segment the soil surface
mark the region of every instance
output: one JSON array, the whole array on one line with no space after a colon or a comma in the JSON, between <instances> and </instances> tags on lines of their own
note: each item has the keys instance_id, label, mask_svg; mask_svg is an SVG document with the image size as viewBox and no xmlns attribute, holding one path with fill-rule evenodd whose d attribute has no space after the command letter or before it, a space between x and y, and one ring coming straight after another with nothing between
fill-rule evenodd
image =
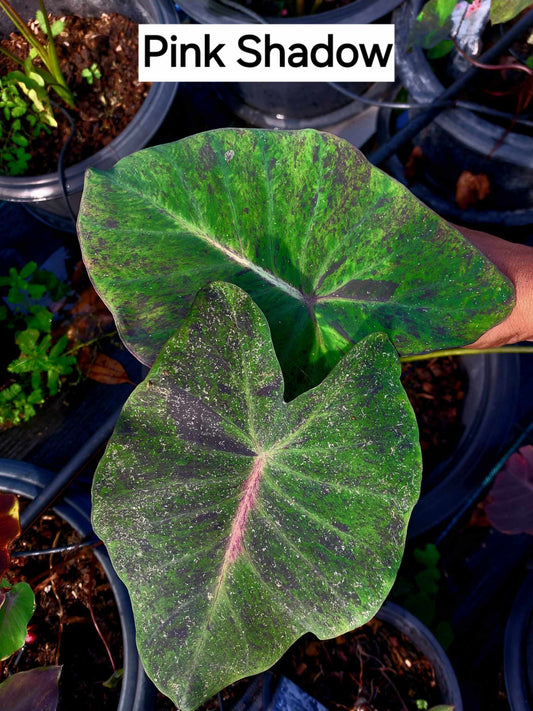
<instances>
[{"instance_id":1,"label":"soil surface","mask_svg":"<svg viewBox=\"0 0 533 711\"><path fill-rule=\"evenodd\" d=\"M321 4L312 12L316 0L304 0L304 13L299 13L297 9L297 0L237 0L240 4L261 15L267 17L294 17L300 14L318 14L327 11L336 9L350 4L357 0L322 0Z\"/></svg>"},{"instance_id":2,"label":"soil surface","mask_svg":"<svg viewBox=\"0 0 533 711\"><path fill-rule=\"evenodd\" d=\"M103 14L98 18L83 18L72 16L51 19L63 19L66 27L54 40L63 75L76 100L76 109L67 109L76 122L76 130L65 157L65 166L74 164L94 154L121 133L139 109L147 95L150 85L138 82L137 24L118 14ZM56 110L57 128L33 141L31 146L32 160L27 175L38 175L56 171L60 151L71 132L69 120L60 112ZM19 34L13 33L0 43L14 54L23 58L27 56L28 44ZM92 66L94 62L102 75L91 84L82 75L82 70ZM19 68L6 57L0 53L0 74ZM30 22L29 27L44 41L44 37L35 22ZM50 96L58 103L63 102L51 91Z\"/></svg>"},{"instance_id":3,"label":"soil surface","mask_svg":"<svg viewBox=\"0 0 533 711\"><path fill-rule=\"evenodd\" d=\"M280 670L309 694L333 711L415 711L419 708L418 701L426 701L429 708L443 702L431 663L417 650L408 638L386 623L374 619L359 629L331 640L320 641L308 634L295 644L284 657Z\"/></svg>"},{"instance_id":4,"label":"soil surface","mask_svg":"<svg viewBox=\"0 0 533 711\"><path fill-rule=\"evenodd\" d=\"M414 410L417 419L424 466L425 470L429 470L448 457L456 448L464 429L461 420L464 399L468 384L467 374L461 369L459 357L441 357L428 360L402 364L402 382Z\"/></svg>"},{"instance_id":5,"label":"soil surface","mask_svg":"<svg viewBox=\"0 0 533 711\"><path fill-rule=\"evenodd\" d=\"M95 711L116 710L121 687L109 689L101 684L110 677L113 671L110 660L91 618L91 608L100 630L110 648L116 667L122 667L122 637L119 617L113 594L102 569L93 552L86 547L74 552L18 559L13 559L8 577L12 583L25 581L30 584L36 595L36 610L30 621L27 643L22 650L1 664L1 679L5 678L10 674L41 666L61 664L63 668L60 681L60 700L59 711ZM67 524L54 514L45 513L28 533L14 543L13 550L20 551L30 550L36 551L80 542L80 536Z\"/></svg>"}]
</instances>

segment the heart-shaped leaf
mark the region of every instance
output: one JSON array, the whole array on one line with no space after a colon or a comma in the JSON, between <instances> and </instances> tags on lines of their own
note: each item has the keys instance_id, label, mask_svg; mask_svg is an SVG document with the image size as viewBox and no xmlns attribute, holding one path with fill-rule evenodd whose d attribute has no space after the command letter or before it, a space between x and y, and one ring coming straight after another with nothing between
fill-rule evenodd
<instances>
[{"instance_id":1,"label":"heart-shaped leaf","mask_svg":"<svg viewBox=\"0 0 533 711\"><path fill-rule=\"evenodd\" d=\"M19 582L6 592L4 601L0 609L0 660L6 659L23 646L26 637L27 625L35 609L35 597L31 588L26 582Z\"/></svg>"},{"instance_id":2,"label":"heart-shaped leaf","mask_svg":"<svg viewBox=\"0 0 533 711\"><path fill-rule=\"evenodd\" d=\"M79 221L79 233L85 261L96 288L113 313L126 346L142 361L151 365L165 341L185 317L198 290L215 279L231 282L244 288L266 314L289 391L306 389L293 384L307 370L311 386L317 383L351 345L373 331L387 332L401 354L465 345L505 317L511 308L513 290L509 282L459 233L418 201L406 188L372 166L357 149L333 135L307 130L297 132L244 129L221 129L148 149L123 159L109 172L88 171Z\"/></svg>"},{"instance_id":3,"label":"heart-shaped leaf","mask_svg":"<svg viewBox=\"0 0 533 711\"><path fill-rule=\"evenodd\" d=\"M93 525L107 546L118 573L129 588L136 618L138 645L147 673L182 709L190 709L235 679L267 669L301 635L309 630L322 638L338 636L374 616L390 589L400 562L408 518L418 495L421 466L416 421L400 382L400 368L396 352L385 334L372 334L354 347L321 384L287 404L283 400L283 381L265 317L246 293L234 285L218 283L201 291L188 318L165 346L147 378L128 400L96 475L93 492Z\"/></svg>"},{"instance_id":4,"label":"heart-shaped leaf","mask_svg":"<svg viewBox=\"0 0 533 711\"><path fill-rule=\"evenodd\" d=\"M48 666L29 670L12 675L0 684L0 708L12 711L56 711L59 699L59 680L62 666Z\"/></svg>"},{"instance_id":5,"label":"heart-shaped leaf","mask_svg":"<svg viewBox=\"0 0 533 711\"><path fill-rule=\"evenodd\" d=\"M533 446L527 445L511 455L498 475L489 494L489 500L485 509L488 519L495 528L504 533L513 534L526 533L533 534Z\"/></svg>"}]
</instances>

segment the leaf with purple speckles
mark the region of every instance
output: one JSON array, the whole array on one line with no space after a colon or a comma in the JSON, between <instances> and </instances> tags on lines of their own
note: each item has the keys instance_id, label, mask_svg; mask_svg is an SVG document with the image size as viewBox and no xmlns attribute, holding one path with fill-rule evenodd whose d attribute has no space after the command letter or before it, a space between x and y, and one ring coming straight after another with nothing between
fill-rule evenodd
<instances>
[{"instance_id":1,"label":"leaf with purple speckles","mask_svg":"<svg viewBox=\"0 0 533 711\"><path fill-rule=\"evenodd\" d=\"M328 639L362 624L378 611L395 578L401 558L408 518L419 493L421 462L415 418L400 382L399 357L385 334L373 333L355 346L320 385L286 404L283 399L283 381L265 316L243 290L229 283L215 283L200 292L188 317L164 347L147 378L128 400L96 475L93 492L93 525L109 549L115 568L130 590L136 621L139 650L148 676L183 709L191 709L234 680L267 669L306 630Z\"/></svg>"},{"instance_id":2,"label":"leaf with purple speckles","mask_svg":"<svg viewBox=\"0 0 533 711\"><path fill-rule=\"evenodd\" d=\"M79 233L84 257L95 286L114 315L126 346L144 363L151 365L165 341L184 319L198 290L215 279L235 283L247 291L267 316L290 396L318 383L354 342L373 332L386 332L402 355L471 343L509 313L513 299L512 285L460 233L417 200L405 187L371 165L353 146L335 136L310 130L284 131L221 129L145 150L124 159L108 172L88 171L79 220Z\"/></svg>"}]
</instances>

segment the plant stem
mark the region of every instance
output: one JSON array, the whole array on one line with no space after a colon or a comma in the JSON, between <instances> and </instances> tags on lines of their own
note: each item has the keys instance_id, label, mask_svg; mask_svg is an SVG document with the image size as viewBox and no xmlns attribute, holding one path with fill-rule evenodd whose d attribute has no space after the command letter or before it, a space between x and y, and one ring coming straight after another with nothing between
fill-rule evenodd
<instances>
[{"instance_id":1,"label":"plant stem","mask_svg":"<svg viewBox=\"0 0 533 711\"><path fill-rule=\"evenodd\" d=\"M66 355L71 355L77 351L85 347L93 344L98 342L103 339L112 337L118 333L115 329L114 331L104 334L102 334L86 342L80 343L78 345L74 346L64 353Z\"/></svg>"},{"instance_id":2,"label":"plant stem","mask_svg":"<svg viewBox=\"0 0 533 711\"><path fill-rule=\"evenodd\" d=\"M423 354L404 356L400 356L400 362L410 362L426 360L438 357L452 356L475 355L495 353L533 353L533 346L507 346L503 347L484 349L462 348L457 348L438 350Z\"/></svg>"},{"instance_id":3,"label":"plant stem","mask_svg":"<svg viewBox=\"0 0 533 711\"><path fill-rule=\"evenodd\" d=\"M322 4L322 1L324 0L314 0L314 3L311 10L311 14L313 14L317 12Z\"/></svg>"},{"instance_id":4,"label":"plant stem","mask_svg":"<svg viewBox=\"0 0 533 711\"><path fill-rule=\"evenodd\" d=\"M296 0L296 10L297 16L303 16L305 12L305 0Z\"/></svg>"},{"instance_id":5,"label":"plant stem","mask_svg":"<svg viewBox=\"0 0 533 711\"><path fill-rule=\"evenodd\" d=\"M457 50L469 63L478 68L481 69L496 71L502 71L512 69L523 72L533 77L533 70L527 66L519 63L499 64L488 64L480 62L476 60L465 52L460 46L456 40L452 38L454 45Z\"/></svg>"}]
</instances>

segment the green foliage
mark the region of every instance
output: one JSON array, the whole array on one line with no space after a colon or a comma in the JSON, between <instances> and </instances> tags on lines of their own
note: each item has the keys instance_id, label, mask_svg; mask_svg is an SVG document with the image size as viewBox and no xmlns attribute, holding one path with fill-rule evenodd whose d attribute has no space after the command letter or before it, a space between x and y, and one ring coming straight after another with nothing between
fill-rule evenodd
<instances>
[{"instance_id":1,"label":"green foliage","mask_svg":"<svg viewBox=\"0 0 533 711\"><path fill-rule=\"evenodd\" d=\"M232 284L214 283L199 294L187 319L165 346L144 384L139 386L125 408L95 478L93 492L93 525L113 557L117 572L130 588L137 619L137 643L146 671L180 708L189 710L237 678L256 673L273 664L293 642L308 630L323 639L337 636L363 624L377 612L391 586L399 566L408 518L418 495L421 467L416 421L400 382L399 357L385 335L375 333L358 343L320 385L286 404L283 400L283 380L265 317L245 292ZM139 550L149 553L150 565L140 563Z\"/></svg>"},{"instance_id":2,"label":"green foliage","mask_svg":"<svg viewBox=\"0 0 533 711\"><path fill-rule=\"evenodd\" d=\"M421 46L426 49L435 47L443 41L448 39L452 29L451 14L458 0L429 0L424 6L410 30L408 41L409 45L414 45Z\"/></svg>"},{"instance_id":3,"label":"green foliage","mask_svg":"<svg viewBox=\"0 0 533 711\"><path fill-rule=\"evenodd\" d=\"M228 281L245 288L267 316L290 398L320 382L353 344L372 332L386 332L402 355L470 343L509 312L512 285L451 226L425 207L406 188L375 168L348 143L332 135L311 130L283 131L220 129L152 148L123 159L110 172L88 170L78 224L82 251L92 279L115 318L127 347L143 362L151 365L164 343L186 315L199 289L214 280Z\"/></svg>"},{"instance_id":4,"label":"green foliage","mask_svg":"<svg viewBox=\"0 0 533 711\"><path fill-rule=\"evenodd\" d=\"M94 83L95 79L100 79L102 75L101 76L101 72L96 63L94 63L89 67L84 68L81 73L82 77L85 78L88 84L91 85Z\"/></svg>"},{"instance_id":5,"label":"green foliage","mask_svg":"<svg viewBox=\"0 0 533 711\"><path fill-rule=\"evenodd\" d=\"M357 150L334 136L308 131L222 130L146 150L122 160L110 172L88 172L78 224L82 249L91 278L115 316L126 345L154 368L128 401L95 476L93 522L130 592L137 623L139 649L146 671L180 708L191 709L226 684L269 667L297 637L310 630L323 638L343 633L373 616L392 583L401 557L408 517L418 494L420 462L414 417L399 384L398 351L409 354L452 345L465 345L509 314L514 298L511 284L453 228L416 200L406 189L369 164ZM413 594L434 595L439 582L438 551L422 550Z\"/></svg>"},{"instance_id":6,"label":"green foliage","mask_svg":"<svg viewBox=\"0 0 533 711\"><path fill-rule=\"evenodd\" d=\"M75 356L65 354L65 350L68 344L68 339L65 334L53 345L51 335L45 335L40 339L41 335L37 329L30 328L16 334L15 342L20 347L20 356L9 364L8 371L15 374L30 374L33 391L40 389L43 374L46 379L48 391L51 396L57 394L59 387L60 377L71 373L76 364Z\"/></svg>"},{"instance_id":7,"label":"green foliage","mask_svg":"<svg viewBox=\"0 0 533 711\"><path fill-rule=\"evenodd\" d=\"M8 364L7 371L14 376L14 381L7 382L0 392L0 425L19 424L35 415L37 406L44 402L46 395L55 395L58 391L63 377L71 374L76 369L76 359L66 351L68 338L64 335L54 342L51 333L53 314L41 301L56 301L69 293L69 287L56 278L51 272L38 269L36 263L30 262L19 271L14 268L10 269L8 276L0 277L0 286L8 290L6 298L8 307L4 307L0 313L0 320L7 332L13 332L13 342L20 354Z\"/></svg>"},{"instance_id":8,"label":"green foliage","mask_svg":"<svg viewBox=\"0 0 533 711\"><path fill-rule=\"evenodd\" d=\"M431 58L439 58L451 50L452 45L449 41L453 27L451 17L458 0L428 0L410 30L408 44L420 46L433 52L427 55ZM491 0L490 19L493 24L510 21L531 4L531 0Z\"/></svg>"},{"instance_id":9,"label":"green foliage","mask_svg":"<svg viewBox=\"0 0 533 711\"><path fill-rule=\"evenodd\" d=\"M20 34L24 37L30 46L28 57L21 59L0 46L1 51L21 68L0 77L0 173L12 176L22 175L27 172L31 154L29 148L31 141L45 132L50 133L50 127L57 126L48 92L53 89L68 106L75 107L74 98L67 86L59 66L54 39L64 28L64 22L57 21L50 25L42 0L39 0L40 8L37 12L37 19L41 28L48 39L47 44L42 44L10 4L5 0L0 0L0 7L11 20Z\"/></svg>"},{"instance_id":10,"label":"green foliage","mask_svg":"<svg viewBox=\"0 0 533 711\"><path fill-rule=\"evenodd\" d=\"M38 21L48 41L44 44L40 42L34 33L29 29L24 21L7 0L0 0L0 7L12 22L18 31L28 43L31 49L26 60L21 60L6 50L2 49L5 54L23 67L27 76L38 76L46 87L53 90L71 108L75 107L74 97L67 85L60 67L54 42L54 38L61 30L56 22L54 31L50 24L43 0L39 0ZM37 65L34 60L38 58L44 66Z\"/></svg>"},{"instance_id":11,"label":"green foliage","mask_svg":"<svg viewBox=\"0 0 533 711\"><path fill-rule=\"evenodd\" d=\"M31 587L25 582L18 583L13 586L5 586L3 580L2 585L5 598L0 609L0 661L6 659L23 646L26 636L28 623L35 609L35 598Z\"/></svg>"},{"instance_id":12,"label":"green foliage","mask_svg":"<svg viewBox=\"0 0 533 711\"><path fill-rule=\"evenodd\" d=\"M531 0L492 0L490 12L491 21L493 24L497 24L510 21L531 5Z\"/></svg>"},{"instance_id":13,"label":"green foliage","mask_svg":"<svg viewBox=\"0 0 533 711\"><path fill-rule=\"evenodd\" d=\"M26 76L22 71L14 71L0 78L0 173L13 176L24 174L27 170L31 155L29 151L31 140L38 137L43 132L50 132L50 126L57 125L53 116L45 89L41 85L39 80Z\"/></svg>"}]
</instances>

